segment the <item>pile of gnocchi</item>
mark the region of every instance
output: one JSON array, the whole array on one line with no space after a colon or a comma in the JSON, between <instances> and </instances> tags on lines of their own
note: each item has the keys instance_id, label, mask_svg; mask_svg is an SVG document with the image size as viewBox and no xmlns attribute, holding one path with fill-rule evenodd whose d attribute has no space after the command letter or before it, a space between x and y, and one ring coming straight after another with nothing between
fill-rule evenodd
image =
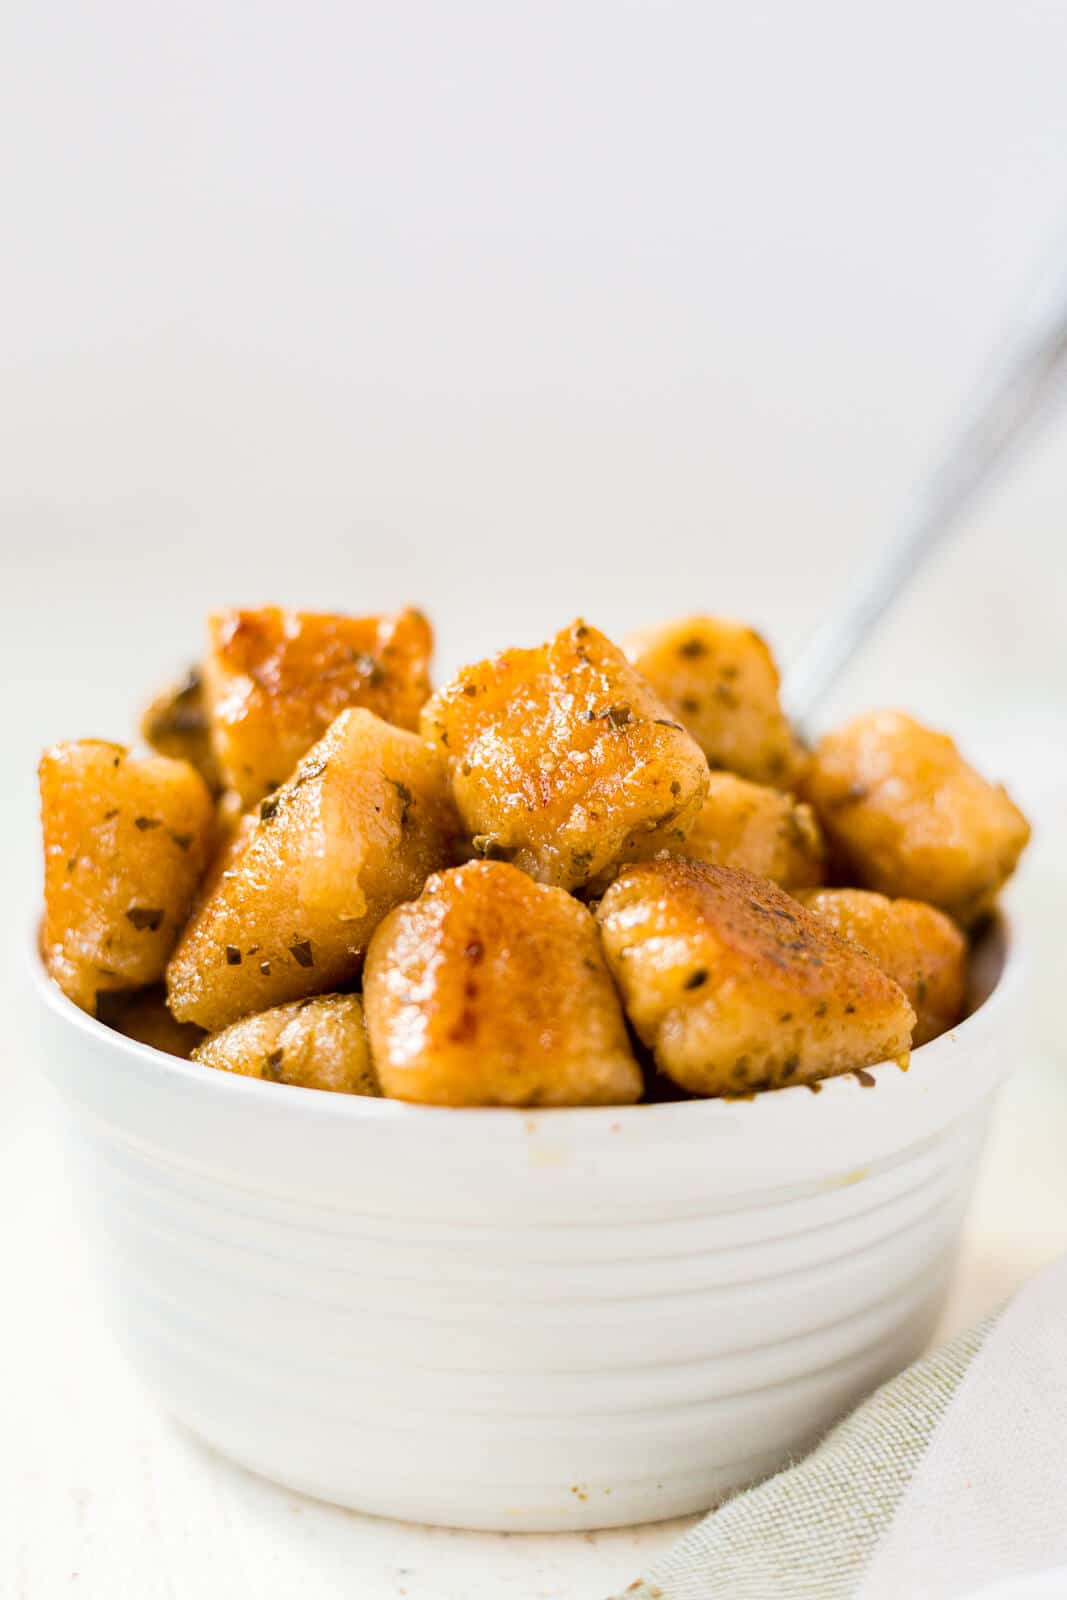
<instances>
[{"instance_id":1,"label":"pile of gnocchi","mask_svg":"<svg viewBox=\"0 0 1067 1600\"><path fill-rule=\"evenodd\" d=\"M972 770L949 738L896 711L866 713L807 750L782 713L775 660L758 633L734 622L698 615L630 637L621 648L580 619L538 648L507 650L430 689L431 627L418 610L361 619L267 608L214 613L202 664L150 704L141 729L149 754L93 739L57 744L40 761L45 880L41 952L48 972L73 1003L131 1038L211 1068L303 1087L447 1106L576 1107L698 1096L747 1096L899 1059L960 1021L967 999L969 937L992 908L1029 838L1028 824L1005 790Z\"/></svg>"}]
</instances>

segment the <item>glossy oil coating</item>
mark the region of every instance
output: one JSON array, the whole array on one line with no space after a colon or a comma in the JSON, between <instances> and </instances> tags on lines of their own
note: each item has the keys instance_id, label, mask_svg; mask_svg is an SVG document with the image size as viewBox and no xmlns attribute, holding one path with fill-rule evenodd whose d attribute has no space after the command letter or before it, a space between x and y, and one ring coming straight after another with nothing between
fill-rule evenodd
<instances>
[{"instance_id":1,"label":"glossy oil coating","mask_svg":"<svg viewBox=\"0 0 1067 1600\"><path fill-rule=\"evenodd\" d=\"M333 994L287 1003L241 1019L198 1044L192 1059L207 1067L294 1086L352 1094L378 1095L381 1091L370 1061L361 999L356 995Z\"/></svg>"},{"instance_id":2,"label":"glossy oil coating","mask_svg":"<svg viewBox=\"0 0 1067 1600\"><path fill-rule=\"evenodd\" d=\"M161 978L209 858L214 825L212 798L201 776L189 764L159 756L137 758L123 746L94 739L60 743L44 753L39 768L45 867L43 951L47 967L68 996L83 1009L95 1014L98 995L148 985Z\"/></svg>"},{"instance_id":3,"label":"glossy oil coating","mask_svg":"<svg viewBox=\"0 0 1067 1600\"><path fill-rule=\"evenodd\" d=\"M915 1015L903 992L869 958L768 881L747 873L680 859L666 859L627 867L603 897L597 913L609 962L630 1019L662 1071L695 1094L744 1093L846 1072L908 1052Z\"/></svg>"},{"instance_id":4,"label":"glossy oil coating","mask_svg":"<svg viewBox=\"0 0 1067 1600\"><path fill-rule=\"evenodd\" d=\"M560 890L541 885L506 863L474 862L432 878L418 900L395 909L378 928L368 955L363 989L374 1058L385 1093L401 1099L449 1105L569 1106L634 1102L641 1092L642 1078L630 1048L621 1011L590 911Z\"/></svg>"},{"instance_id":5,"label":"glossy oil coating","mask_svg":"<svg viewBox=\"0 0 1067 1600\"><path fill-rule=\"evenodd\" d=\"M209 648L204 665L204 690L216 755L223 780L248 805L287 781L300 759L342 710L360 706L397 725L413 731L430 689L428 671L434 635L424 614L411 608L392 615L359 617L297 612L269 606L258 610L230 610L214 613L209 620Z\"/></svg>"},{"instance_id":6,"label":"glossy oil coating","mask_svg":"<svg viewBox=\"0 0 1067 1600\"><path fill-rule=\"evenodd\" d=\"M438 759L417 737L359 709L344 712L298 767L294 780L261 803L258 816L244 824L214 888L196 909L167 969L169 1001L175 1015L214 1031L252 1011L337 988L357 974L374 928L391 906L418 893L427 875L452 861L458 826Z\"/></svg>"},{"instance_id":7,"label":"glossy oil coating","mask_svg":"<svg viewBox=\"0 0 1067 1600\"><path fill-rule=\"evenodd\" d=\"M434 741L446 759L457 806L481 855L509 859L539 881L572 890L589 882L617 860L640 858L687 836L706 792L707 768L699 748L619 650L597 630L578 620L540 648L509 651L464 669L425 706L421 723L426 738Z\"/></svg>"}]
</instances>

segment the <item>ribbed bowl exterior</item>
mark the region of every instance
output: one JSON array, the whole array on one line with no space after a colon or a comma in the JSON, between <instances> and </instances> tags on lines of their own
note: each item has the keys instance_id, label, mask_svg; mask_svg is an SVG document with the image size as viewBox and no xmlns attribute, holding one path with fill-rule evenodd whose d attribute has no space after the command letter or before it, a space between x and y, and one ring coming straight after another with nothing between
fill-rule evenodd
<instances>
[{"instance_id":1,"label":"ribbed bowl exterior","mask_svg":"<svg viewBox=\"0 0 1067 1600\"><path fill-rule=\"evenodd\" d=\"M894 1062L873 1070L873 1088L851 1077L738 1102L703 1102L559 1112L450 1111L318 1094L186 1066L110 1032L75 1010L40 976L45 1063L66 1104L71 1141L113 1289L117 1326L136 1364L171 1412L230 1457L297 1490L374 1513L456 1526L514 1530L595 1528L693 1512L771 1469L922 1350L942 1304L992 1100L1012 1058L1017 990L1010 960L991 998L961 1027L917 1053L907 1073Z\"/></svg>"}]
</instances>

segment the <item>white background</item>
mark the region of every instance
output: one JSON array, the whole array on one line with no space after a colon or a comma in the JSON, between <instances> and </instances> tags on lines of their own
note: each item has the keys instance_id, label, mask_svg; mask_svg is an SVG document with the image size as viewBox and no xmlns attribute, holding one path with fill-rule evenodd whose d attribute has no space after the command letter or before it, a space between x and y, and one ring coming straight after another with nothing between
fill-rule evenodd
<instances>
[{"instance_id":1,"label":"white background","mask_svg":"<svg viewBox=\"0 0 1067 1600\"><path fill-rule=\"evenodd\" d=\"M3 341L0 641L6 759L0 815L9 933L2 969L10 1026L0 1138L5 1300L0 1342L0 1595L230 1595L243 1574L312 1596L598 1596L637 1570L633 1536L530 1544L421 1535L304 1505L228 1470L175 1433L131 1387L96 1327L37 1081L18 972L37 872L32 764L42 743L70 735L125 736L148 685L197 652L208 606L269 601L357 610L420 602L438 621L442 666L506 643L534 641L581 610L610 632L696 606L756 619L788 654L845 590L946 430L1042 251L1067 220L1067 6L1011 0L694 4L536 3L369 4L19 0L0 20ZM1047 822L1021 893L1051 937L1067 867L1058 842L1067 708L1067 452L1061 427L980 510L856 667L837 704L905 703L1006 769ZM1064 1198L1049 1200L1066 1112L1053 1074L1034 1068L1013 1093L977 1214L956 1317L985 1304L1067 1239ZM1039 954L1046 1057L1056 1054L1052 957Z\"/></svg>"}]
</instances>

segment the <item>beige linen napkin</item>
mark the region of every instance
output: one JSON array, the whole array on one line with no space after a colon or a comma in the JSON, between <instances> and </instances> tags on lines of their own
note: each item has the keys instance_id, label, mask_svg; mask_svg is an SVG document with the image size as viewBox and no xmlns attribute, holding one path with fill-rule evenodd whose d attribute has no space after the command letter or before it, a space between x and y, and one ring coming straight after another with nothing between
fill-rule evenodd
<instances>
[{"instance_id":1,"label":"beige linen napkin","mask_svg":"<svg viewBox=\"0 0 1067 1600\"><path fill-rule=\"evenodd\" d=\"M887 1384L833 1430L809 1457L712 1512L624 1593L627 1600L959 1600L991 1584L1067 1561L1067 1257L1030 1282L1001 1313L953 1340Z\"/></svg>"}]
</instances>

